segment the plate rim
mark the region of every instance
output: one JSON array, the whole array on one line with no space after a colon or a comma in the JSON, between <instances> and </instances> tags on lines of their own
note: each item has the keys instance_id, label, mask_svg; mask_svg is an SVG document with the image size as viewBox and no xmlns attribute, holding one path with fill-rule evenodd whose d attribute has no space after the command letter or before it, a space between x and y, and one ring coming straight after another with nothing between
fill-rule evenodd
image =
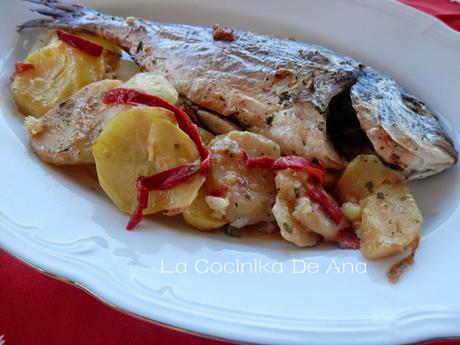
<instances>
[{"instance_id":1,"label":"plate rim","mask_svg":"<svg viewBox=\"0 0 460 345\"><path fill-rule=\"evenodd\" d=\"M87 282L82 278L78 281L65 276L65 274L59 273L60 269L56 266L53 268L48 259L38 264L39 259L35 260L31 258L32 251L27 253L21 248L21 241L19 238L17 244L13 241L0 243L5 250L15 257L29 265L45 273L63 280L74 282L74 285L85 290L98 299L113 307L138 318L177 330L206 337L235 341L245 341L245 339L239 339L235 334L235 338L222 337L216 334L209 335L209 329L205 332L199 331L205 329L200 327L191 328L173 325L140 314L126 309L120 306L121 303L116 303L96 289L90 287L91 284ZM436 29L435 34L444 36L449 35L455 42L460 43L460 33L447 25L437 18L399 2L394 0L379 1L384 7L391 3L391 6L399 7L400 11L406 12L416 16L418 21L433 24ZM449 310L448 312L442 311L437 314L430 312L432 317L439 319L442 317L446 320L460 320L460 310ZM268 340L261 334L257 339L253 334L253 340L258 342L258 338L262 342ZM414 322L427 321L420 315L416 315ZM372 1L356 0L353 2L369 5ZM378 2L374 0L371 6L377 6ZM110 283L105 282L105 284L99 284L109 287ZM297 343L296 339L292 339L292 343ZM50 255L49 259L57 258ZM424 340L422 338L413 340ZM2 221L0 225L3 229ZM352 343L357 344L354 340ZM41 254L47 254L46 252Z\"/></svg>"}]
</instances>

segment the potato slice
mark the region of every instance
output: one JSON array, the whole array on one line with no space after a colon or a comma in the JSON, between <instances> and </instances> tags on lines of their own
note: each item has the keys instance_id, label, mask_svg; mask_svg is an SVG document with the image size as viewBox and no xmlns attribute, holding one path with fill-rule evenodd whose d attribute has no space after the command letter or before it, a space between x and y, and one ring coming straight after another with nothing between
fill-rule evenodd
<instances>
[{"instance_id":1,"label":"potato slice","mask_svg":"<svg viewBox=\"0 0 460 345\"><path fill-rule=\"evenodd\" d=\"M385 183L377 188L374 193L361 201L361 217L357 227L357 233L361 241L361 249L363 253L367 258L372 259L380 258L392 255L401 252L417 238L421 225L423 221L421 213L416 204L409 191L403 182L399 182L391 184Z\"/></svg>"},{"instance_id":2,"label":"potato slice","mask_svg":"<svg viewBox=\"0 0 460 345\"><path fill-rule=\"evenodd\" d=\"M379 158L374 155L360 155L351 161L340 178L337 184L337 189L342 202L356 202L370 195L384 182L395 183L403 181L403 177L397 172L387 167L380 162Z\"/></svg>"},{"instance_id":3,"label":"potato slice","mask_svg":"<svg viewBox=\"0 0 460 345\"><path fill-rule=\"evenodd\" d=\"M178 100L178 93L174 88L163 76L158 73L154 72L148 72L144 73L138 73L124 84L123 87L129 88L138 89L145 92L149 94L158 96L170 102L171 103L176 104Z\"/></svg>"},{"instance_id":4,"label":"potato slice","mask_svg":"<svg viewBox=\"0 0 460 345\"><path fill-rule=\"evenodd\" d=\"M308 182L308 178L307 174L297 173L289 169L277 173L275 178L276 186L278 190L275 204L272 209L275 218L280 229L281 236L287 241L291 242L300 247L310 247L315 245L321 240L321 236L306 224L304 218L312 217L313 208L309 205L309 212L304 215L305 211L305 207L299 207L299 201L303 199L308 202L307 198L303 196L306 194L305 186ZM299 220L298 215L303 215Z\"/></svg>"},{"instance_id":5,"label":"potato slice","mask_svg":"<svg viewBox=\"0 0 460 345\"><path fill-rule=\"evenodd\" d=\"M74 35L81 37L98 44L100 45L106 50L115 54L120 55L121 55L121 50L119 47L112 43L102 38L83 32L73 32Z\"/></svg>"},{"instance_id":6,"label":"potato slice","mask_svg":"<svg viewBox=\"0 0 460 345\"><path fill-rule=\"evenodd\" d=\"M104 79L105 73L105 65L103 55L100 57L95 57L73 48L62 42L58 41L39 50L29 55L26 61L33 64L35 68L24 72L16 76L11 86L14 99L21 112L38 117L42 116L55 106L61 103L73 95L76 91L93 82Z\"/></svg>"},{"instance_id":7,"label":"potato slice","mask_svg":"<svg viewBox=\"0 0 460 345\"><path fill-rule=\"evenodd\" d=\"M28 129L31 136L30 144L35 153L43 160L49 163L61 165L66 164L93 164L92 143L102 131L104 118L109 110L101 101L104 93L109 90L120 86L122 82L115 80L103 80L86 86L77 92L62 105L54 108L42 117L38 118L31 116L25 118L24 126ZM115 107L108 107L116 111Z\"/></svg>"},{"instance_id":8,"label":"potato slice","mask_svg":"<svg viewBox=\"0 0 460 345\"><path fill-rule=\"evenodd\" d=\"M211 133L204 129L200 127L197 128L197 129L200 135L200 136L205 144L206 145L208 145L215 136Z\"/></svg>"},{"instance_id":9,"label":"potato slice","mask_svg":"<svg viewBox=\"0 0 460 345\"><path fill-rule=\"evenodd\" d=\"M220 228L228 223L223 217L220 218L216 216L215 211L209 207L206 201L206 197L210 194L206 184L201 187L198 193L197 197L195 198L190 206L182 215L185 221L193 227L203 231L211 230Z\"/></svg>"},{"instance_id":10,"label":"potato slice","mask_svg":"<svg viewBox=\"0 0 460 345\"><path fill-rule=\"evenodd\" d=\"M171 120L171 112L161 108L135 108L119 113L108 125L97 139L93 146L93 151L100 184L104 190L120 210L129 213L134 211L137 203L136 196L136 181L139 176L149 176L164 170L186 163L191 163L199 161L200 156L193 141ZM150 193L148 207L144 210L144 214L156 213L162 211L167 211L171 214L178 213L191 204L205 180L204 176L198 175L187 182L183 183L168 191L154 191Z\"/></svg>"},{"instance_id":11,"label":"potato slice","mask_svg":"<svg viewBox=\"0 0 460 345\"><path fill-rule=\"evenodd\" d=\"M278 225L280 229L281 236L287 241L293 243L299 247L311 247L317 245L321 239L320 235L312 231L303 225L293 217L289 210L288 205L278 195L275 204L272 209L274 215Z\"/></svg>"},{"instance_id":12,"label":"potato slice","mask_svg":"<svg viewBox=\"0 0 460 345\"><path fill-rule=\"evenodd\" d=\"M280 155L280 149L277 143L259 134L239 131L233 131L216 137L209 144L211 155L211 167L207 182L212 190L218 190L225 186L228 190L225 195L229 203L225 213L225 217L233 227L240 228L262 222L269 223L274 221L271 209L275 201L276 190L273 173L264 169L256 169L248 168L244 162L241 155L242 150L246 151L250 157L266 155L277 159Z\"/></svg>"},{"instance_id":13,"label":"potato slice","mask_svg":"<svg viewBox=\"0 0 460 345\"><path fill-rule=\"evenodd\" d=\"M127 81L136 75L136 74L141 73L141 71L139 67L134 61L130 60L126 60L122 59L124 60L120 60L119 64L115 72L116 74L117 79L121 80L122 81Z\"/></svg>"},{"instance_id":14,"label":"potato slice","mask_svg":"<svg viewBox=\"0 0 460 345\"><path fill-rule=\"evenodd\" d=\"M48 45L56 42L59 40L56 34L56 30L45 29L40 31L35 42L34 43L31 48L30 53L37 51ZM81 37L98 44L102 46L104 49L121 56L121 49L117 46L110 42L102 38L83 32L72 32L73 35Z\"/></svg>"}]
</instances>

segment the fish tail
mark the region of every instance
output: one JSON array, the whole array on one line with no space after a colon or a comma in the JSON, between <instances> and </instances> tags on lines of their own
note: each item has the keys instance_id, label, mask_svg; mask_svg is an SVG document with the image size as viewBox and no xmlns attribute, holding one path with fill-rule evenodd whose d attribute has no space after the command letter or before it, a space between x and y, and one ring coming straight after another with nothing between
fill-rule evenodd
<instances>
[{"instance_id":1,"label":"fish tail","mask_svg":"<svg viewBox=\"0 0 460 345\"><path fill-rule=\"evenodd\" d=\"M22 0L32 3L40 5L45 7L32 8L31 11L32 11L52 18L34 19L30 20L18 26L18 32L30 28L62 28L75 29L82 26L82 19L87 18L89 14L95 14L96 12L78 5L71 4L55 0Z\"/></svg>"},{"instance_id":2,"label":"fish tail","mask_svg":"<svg viewBox=\"0 0 460 345\"><path fill-rule=\"evenodd\" d=\"M78 5L68 3L58 0L21 0L39 5L39 7L32 8L31 11L49 17L30 20L18 26L18 32L31 28L42 28L55 29L57 28L66 30L83 31L93 34L120 46L122 49L130 49L124 46L124 39L129 32L129 26L124 18L106 15L95 10Z\"/></svg>"}]
</instances>

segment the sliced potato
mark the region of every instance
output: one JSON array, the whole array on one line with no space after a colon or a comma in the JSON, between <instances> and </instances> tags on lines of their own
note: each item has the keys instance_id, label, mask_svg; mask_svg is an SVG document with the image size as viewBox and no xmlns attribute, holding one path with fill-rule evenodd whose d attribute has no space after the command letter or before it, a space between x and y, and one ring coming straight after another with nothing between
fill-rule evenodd
<instances>
[{"instance_id":1,"label":"sliced potato","mask_svg":"<svg viewBox=\"0 0 460 345\"><path fill-rule=\"evenodd\" d=\"M75 32L71 34L81 37L98 44L100 45L106 50L118 55L121 55L121 50L119 47L112 43L102 38L83 32Z\"/></svg>"},{"instance_id":2,"label":"sliced potato","mask_svg":"<svg viewBox=\"0 0 460 345\"><path fill-rule=\"evenodd\" d=\"M122 59L124 60L120 60L119 64L115 72L116 74L117 79L121 80L122 81L127 81L136 75L136 74L141 73L141 71L139 67L134 61L130 60L126 60Z\"/></svg>"},{"instance_id":3,"label":"sliced potato","mask_svg":"<svg viewBox=\"0 0 460 345\"><path fill-rule=\"evenodd\" d=\"M210 194L206 184L201 187L196 197L188 209L184 211L182 215L185 221L192 226L198 229L203 231L217 229L229 223L222 217L217 217L215 211L211 209L206 201L206 197Z\"/></svg>"},{"instance_id":4,"label":"sliced potato","mask_svg":"<svg viewBox=\"0 0 460 345\"><path fill-rule=\"evenodd\" d=\"M166 79L156 72L138 73L119 87L131 88L146 92L146 93L168 99L173 101L175 96L177 93L170 83ZM104 116L104 120L103 124L104 128L108 125L111 120L120 112L132 108L130 105L113 105L108 108ZM174 114L170 112L168 113L172 121L176 122Z\"/></svg>"},{"instance_id":5,"label":"sliced potato","mask_svg":"<svg viewBox=\"0 0 460 345\"><path fill-rule=\"evenodd\" d=\"M241 157L242 149L246 151L251 158L266 155L275 158L280 157L280 150L277 143L261 135L249 132L233 131L214 138L209 145L211 156L211 167L207 182L212 190L218 190L223 187L227 188L225 196L230 203L225 212L225 217L233 227L240 228L262 222L270 223L274 221L271 209L275 201L276 190L273 173L264 169L256 169L248 168Z\"/></svg>"},{"instance_id":6,"label":"sliced potato","mask_svg":"<svg viewBox=\"0 0 460 345\"><path fill-rule=\"evenodd\" d=\"M421 225L423 221L421 213L416 204L409 191L403 182L389 184L385 183L379 186L372 195L368 196L360 202L361 210L361 217L357 225L357 233L361 241L361 249L363 253L367 258L374 259L392 255L401 252L417 238Z\"/></svg>"},{"instance_id":7,"label":"sliced potato","mask_svg":"<svg viewBox=\"0 0 460 345\"><path fill-rule=\"evenodd\" d=\"M288 204L283 201L278 195L272 210L280 230L281 235L286 241L291 242L300 247L309 247L317 245L321 241L321 236L304 226L293 217L289 210Z\"/></svg>"},{"instance_id":8,"label":"sliced potato","mask_svg":"<svg viewBox=\"0 0 460 345\"><path fill-rule=\"evenodd\" d=\"M200 127L197 128L200 135L200 136L205 144L206 145L208 145L215 136L211 133L204 129Z\"/></svg>"},{"instance_id":9,"label":"sliced potato","mask_svg":"<svg viewBox=\"0 0 460 345\"><path fill-rule=\"evenodd\" d=\"M337 184L337 189L342 202L347 202L349 201L356 202L370 195L384 182L395 183L403 181L403 177L397 172L387 167L380 162L379 158L374 155L360 155L351 161L346 168L343 174L340 178Z\"/></svg>"},{"instance_id":10,"label":"sliced potato","mask_svg":"<svg viewBox=\"0 0 460 345\"><path fill-rule=\"evenodd\" d=\"M144 73L138 73L124 84L124 87L129 88L138 89L143 91L149 94L158 96L174 104L178 102L178 93L174 88L163 76L158 73L154 72L148 72Z\"/></svg>"},{"instance_id":11,"label":"sliced potato","mask_svg":"<svg viewBox=\"0 0 460 345\"><path fill-rule=\"evenodd\" d=\"M353 224L361 243L361 250L366 258L375 259L391 255L401 252L417 238L423 220L420 211L405 184L403 177L398 173L382 164L375 155L363 155L355 158L347 167L337 185L339 194L343 202L342 209L345 215Z\"/></svg>"},{"instance_id":12,"label":"sliced potato","mask_svg":"<svg viewBox=\"0 0 460 345\"><path fill-rule=\"evenodd\" d=\"M55 107L45 115L39 118L31 116L26 117L24 125L28 129L31 136L30 144L35 153L44 161L55 164L90 164L94 163L92 151L92 145L97 136L102 132L104 119L108 109L101 101L104 93L109 90L120 86L122 82L115 80L103 80L86 86L77 92L61 106Z\"/></svg>"},{"instance_id":13,"label":"sliced potato","mask_svg":"<svg viewBox=\"0 0 460 345\"><path fill-rule=\"evenodd\" d=\"M37 51L42 48L48 45L56 42L59 40L56 33L56 30L52 30L44 29L38 35L36 40L31 48L30 53ZM121 55L121 49L114 44L106 40L96 36L83 32L72 32L72 34L86 39L100 45L105 49L109 51L118 55Z\"/></svg>"},{"instance_id":14,"label":"sliced potato","mask_svg":"<svg viewBox=\"0 0 460 345\"><path fill-rule=\"evenodd\" d=\"M136 181L139 176L149 176L164 170L186 163L191 163L199 161L200 156L193 141L171 120L170 112L161 108L143 108L137 107L130 110L119 113L108 125L96 140L93 146L93 151L100 184L104 190L116 205L124 212L132 213L136 206ZM166 191L154 191L150 193L148 205L143 214L149 214L167 210L170 214L178 213L191 204L205 180L204 176L198 175L188 181Z\"/></svg>"},{"instance_id":15,"label":"sliced potato","mask_svg":"<svg viewBox=\"0 0 460 345\"><path fill-rule=\"evenodd\" d=\"M30 54L39 50L53 42L56 42L58 39L55 30L48 29L44 29L39 32L35 41L31 47L29 53Z\"/></svg>"},{"instance_id":16,"label":"sliced potato","mask_svg":"<svg viewBox=\"0 0 460 345\"><path fill-rule=\"evenodd\" d=\"M308 214L303 206L299 208L299 202L302 198L308 201L305 195L306 191L304 187L307 183L308 178L307 174L297 173L289 169L277 173L275 178L276 186L278 190L275 204L272 209L275 218L280 229L281 236L287 241L291 242L300 247L308 247L316 245L321 239L321 236L317 233L304 222L305 217L310 218L313 210L310 206ZM299 215L303 216L299 219Z\"/></svg>"},{"instance_id":17,"label":"sliced potato","mask_svg":"<svg viewBox=\"0 0 460 345\"><path fill-rule=\"evenodd\" d=\"M31 115L38 117L42 116L55 106L61 103L73 95L76 91L89 84L96 81L101 80L105 77L105 65L103 57L96 57L86 54L75 49L62 42L58 41L39 50L29 55L26 61L34 65L34 69L28 70L17 75L12 84L12 91L14 99L19 108L24 114Z\"/></svg>"}]
</instances>

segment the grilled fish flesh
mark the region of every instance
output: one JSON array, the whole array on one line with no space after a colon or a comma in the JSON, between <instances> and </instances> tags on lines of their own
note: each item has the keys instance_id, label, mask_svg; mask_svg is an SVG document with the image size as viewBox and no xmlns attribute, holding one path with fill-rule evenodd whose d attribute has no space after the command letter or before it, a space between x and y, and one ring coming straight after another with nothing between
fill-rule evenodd
<instances>
[{"instance_id":1,"label":"grilled fish flesh","mask_svg":"<svg viewBox=\"0 0 460 345\"><path fill-rule=\"evenodd\" d=\"M27 0L45 6L33 10L51 18L31 20L19 26L20 30L28 28L57 28L87 32L101 37L116 44L126 51L143 70L159 72L170 81L180 95L209 113L225 117L241 128L267 136L279 144L283 154L294 154L322 160L329 169L342 169L351 155L371 151L377 153L382 160L399 170L409 179L429 176L442 171L457 162L457 152L452 141L432 111L421 101L406 92L392 79L354 60L324 48L295 41L215 26L211 28L187 25L158 23L131 17L126 18L110 16L91 9L52 0Z\"/></svg>"}]
</instances>

